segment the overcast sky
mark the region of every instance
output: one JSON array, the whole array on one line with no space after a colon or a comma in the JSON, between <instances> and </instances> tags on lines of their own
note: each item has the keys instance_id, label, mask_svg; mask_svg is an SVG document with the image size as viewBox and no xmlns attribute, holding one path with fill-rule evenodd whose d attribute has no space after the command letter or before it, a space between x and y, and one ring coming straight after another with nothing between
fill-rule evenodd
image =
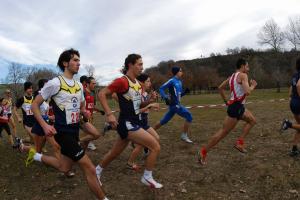
<instances>
[{"instance_id":1,"label":"overcast sky","mask_svg":"<svg viewBox=\"0 0 300 200\"><path fill-rule=\"evenodd\" d=\"M5 77L7 72L5 63L2 59L28 64L55 64L60 53L65 49L72 47L79 50L81 54L81 64L93 64L96 68L96 73L102 77L100 82L106 83L117 76L126 56L131 53L138 53L142 55L144 62L144 67L149 67L163 60L177 60L197 58L201 55L208 56L212 52L224 52L228 48L240 47L263 48L257 45L257 33L267 20L272 18L283 28L287 25L289 17L294 17L300 14L300 0L246 0L162 0L158 1L152 0L112 0L108 1L100 0L21 0L1 0L0 7L0 71L0 78Z\"/></svg>"}]
</instances>

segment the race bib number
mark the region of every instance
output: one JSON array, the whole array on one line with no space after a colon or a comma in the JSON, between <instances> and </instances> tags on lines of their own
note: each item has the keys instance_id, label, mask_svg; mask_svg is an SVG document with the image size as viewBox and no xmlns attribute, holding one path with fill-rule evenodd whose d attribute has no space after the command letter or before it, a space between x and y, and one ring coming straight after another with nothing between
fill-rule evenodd
<instances>
[{"instance_id":1,"label":"race bib number","mask_svg":"<svg viewBox=\"0 0 300 200\"><path fill-rule=\"evenodd\" d=\"M33 113L31 109L31 105L26 105L25 108L25 112L27 116L32 115L33 115Z\"/></svg>"},{"instance_id":2,"label":"race bib number","mask_svg":"<svg viewBox=\"0 0 300 200\"><path fill-rule=\"evenodd\" d=\"M88 103L87 106L88 109L93 109L94 107L94 103Z\"/></svg>"},{"instance_id":3,"label":"race bib number","mask_svg":"<svg viewBox=\"0 0 300 200\"><path fill-rule=\"evenodd\" d=\"M76 103L74 104L71 103L69 104L65 107L66 119L67 124L70 124L79 123L80 106L80 105Z\"/></svg>"}]
</instances>

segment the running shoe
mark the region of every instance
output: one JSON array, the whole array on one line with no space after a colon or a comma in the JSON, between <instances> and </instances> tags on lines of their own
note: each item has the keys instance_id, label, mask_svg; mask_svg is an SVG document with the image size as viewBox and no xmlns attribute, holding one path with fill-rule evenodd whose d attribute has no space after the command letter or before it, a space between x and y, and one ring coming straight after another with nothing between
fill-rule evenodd
<instances>
[{"instance_id":1,"label":"running shoe","mask_svg":"<svg viewBox=\"0 0 300 200\"><path fill-rule=\"evenodd\" d=\"M90 142L89 143L87 147L88 149L93 151L97 149L94 143Z\"/></svg>"},{"instance_id":2,"label":"running shoe","mask_svg":"<svg viewBox=\"0 0 300 200\"><path fill-rule=\"evenodd\" d=\"M101 172L97 170L97 166L96 169L96 177L101 187L102 185L102 183L100 179L101 177Z\"/></svg>"},{"instance_id":3,"label":"running shoe","mask_svg":"<svg viewBox=\"0 0 300 200\"><path fill-rule=\"evenodd\" d=\"M29 150L27 159L25 161L25 166L28 167L34 160L34 155L36 154L36 150L34 148L30 148L30 150Z\"/></svg>"},{"instance_id":4,"label":"running shoe","mask_svg":"<svg viewBox=\"0 0 300 200\"><path fill-rule=\"evenodd\" d=\"M298 156L300 154L299 150L292 150L289 152L289 156L294 157Z\"/></svg>"},{"instance_id":5,"label":"running shoe","mask_svg":"<svg viewBox=\"0 0 300 200\"><path fill-rule=\"evenodd\" d=\"M142 175L141 182L147 186L149 186L151 188L155 189L159 189L163 187L163 185L155 181L152 177L150 178L146 178L143 176Z\"/></svg>"},{"instance_id":6,"label":"running shoe","mask_svg":"<svg viewBox=\"0 0 300 200\"><path fill-rule=\"evenodd\" d=\"M202 165L205 165L206 163L207 151L205 147L202 147L197 153L199 163Z\"/></svg>"},{"instance_id":7,"label":"running shoe","mask_svg":"<svg viewBox=\"0 0 300 200\"><path fill-rule=\"evenodd\" d=\"M181 139L181 140L185 141L185 142L190 144L193 143L188 137L187 134L183 133L182 132Z\"/></svg>"},{"instance_id":8,"label":"running shoe","mask_svg":"<svg viewBox=\"0 0 300 200\"><path fill-rule=\"evenodd\" d=\"M71 178L75 176L75 173L74 172L70 170L71 171L69 171L63 174L67 177L70 178Z\"/></svg>"},{"instance_id":9,"label":"running shoe","mask_svg":"<svg viewBox=\"0 0 300 200\"><path fill-rule=\"evenodd\" d=\"M111 125L109 123L105 122L102 133L102 135L105 135L108 131L112 129Z\"/></svg>"},{"instance_id":10,"label":"running shoe","mask_svg":"<svg viewBox=\"0 0 300 200\"><path fill-rule=\"evenodd\" d=\"M137 170L138 172L141 168L142 167L137 164L133 164L135 163L131 164L127 163L127 168L129 169L137 172Z\"/></svg>"},{"instance_id":11,"label":"running shoe","mask_svg":"<svg viewBox=\"0 0 300 200\"><path fill-rule=\"evenodd\" d=\"M242 153L247 153L247 149L246 151L244 144L244 140L243 139L239 139L236 141L236 145L235 143L234 148L241 152Z\"/></svg>"},{"instance_id":12,"label":"running shoe","mask_svg":"<svg viewBox=\"0 0 300 200\"><path fill-rule=\"evenodd\" d=\"M282 123L280 131L281 130L282 131L287 130L287 129L292 127L292 123L287 119L284 119Z\"/></svg>"},{"instance_id":13,"label":"running shoe","mask_svg":"<svg viewBox=\"0 0 300 200\"><path fill-rule=\"evenodd\" d=\"M20 148L20 146L23 142L22 143L22 139L18 138L17 136L15 139L15 141L12 147L15 148Z\"/></svg>"}]
</instances>

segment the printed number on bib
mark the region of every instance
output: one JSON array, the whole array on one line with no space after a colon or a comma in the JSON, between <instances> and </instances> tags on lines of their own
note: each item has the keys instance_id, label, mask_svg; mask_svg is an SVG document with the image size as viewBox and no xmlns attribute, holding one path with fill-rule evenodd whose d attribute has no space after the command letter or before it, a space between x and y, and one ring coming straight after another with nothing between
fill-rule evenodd
<instances>
[{"instance_id":1,"label":"printed number on bib","mask_svg":"<svg viewBox=\"0 0 300 200\"><path fill-rule=\"evenodd\" d=\"M65 107L66 119L67 124L71 124L78 123L79 121L80 105L78 104L71 104L73 103L69 104Z\"/></svg>"},{"instance_id":2,"label":"printed number on bib","mask_svg":"<svg viewBox=\"0 0 300 200\"><path fill-rule=\"evenodd\" d=\"M72 123L78 123L79 121L79 113L77 112L73 112L72 111L71 116Z\"/></svg>"}]
</instances>

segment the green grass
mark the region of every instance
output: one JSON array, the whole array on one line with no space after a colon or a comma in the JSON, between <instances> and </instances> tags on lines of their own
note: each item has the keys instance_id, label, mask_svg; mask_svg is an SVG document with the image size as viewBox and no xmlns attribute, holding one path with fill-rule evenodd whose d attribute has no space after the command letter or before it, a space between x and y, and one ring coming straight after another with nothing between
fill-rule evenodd
<instances>
[{"instance_id":1,"label":"green grass","mask_svg":"<svg viewBox=\"0 0 300 200\"><path fill-rule=\"evenodd\" d=\"M221 97L218 92L213 94L209 94L191 95L187 95L182 98L182 104L187 105L196 105L215 104L222 104L223 102ZM276 99L281 99L283 98L288 99L288 88L282 88L280 93L277 92L277 89L262 89L254 90L251 94L247 99L249 101L267 100ZM228 98L229 100L229 91L226 92Z\"/></svg>"}]
</instances>

